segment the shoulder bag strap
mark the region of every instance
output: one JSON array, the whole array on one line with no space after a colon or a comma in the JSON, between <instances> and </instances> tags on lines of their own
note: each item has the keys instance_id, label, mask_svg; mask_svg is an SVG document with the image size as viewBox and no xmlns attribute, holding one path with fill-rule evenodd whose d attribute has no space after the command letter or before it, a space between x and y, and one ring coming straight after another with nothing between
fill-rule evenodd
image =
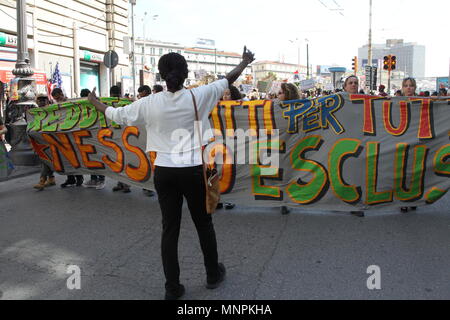
<instances>
[{"instance_id":1,"label":"shoulder bag strap","mask_svg":"<svg viewBox=\"0 0 450 320\"><path fill-rule=\"evenodd\" d=\"M195 111L196 124L198 137L200 146L200 151L202 160L203 172L205 187L207 187L207 183L206 166L203 155L203 148L202 135L200 129L200 122L198 112L198 110L195 97L192 91L190 90L189 89L190 94L191 94Z\"/></svg>"}]
</instances>

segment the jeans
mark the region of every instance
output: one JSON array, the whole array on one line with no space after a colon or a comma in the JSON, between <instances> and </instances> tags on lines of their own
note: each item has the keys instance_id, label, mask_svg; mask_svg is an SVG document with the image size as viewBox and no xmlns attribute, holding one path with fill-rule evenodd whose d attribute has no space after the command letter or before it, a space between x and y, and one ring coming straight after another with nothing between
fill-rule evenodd
<instances>
[{"instance_id":1,"label":"jeans","mask_svg":"<svg viewBox=\"0 0 450 320\"><path fill-rule=\"evenodd\" d=\"M42 162L41 173L41 178L48 178L46 177L53 178L54 176L54 171L44 162Z\"/></svg>"},{"instance_id":2,"label":"jeans","mask_svg":"<svg viewBox=\"0 0 450 320\"><path fill-rule=\"evenodd\" d=\"M183 196L186 198L191 216L197 231L204 258L204 263L208 279L219 276L218 258L216 236L211 215L206 212L205 197L205 187L203 177L203 169L201 165L196 167L179 168L156 167L154 181L162 214L162 224L163 224L161 248L163 266L166 279L166 290L174 290L179 284L179 279L180 271L178 257L178 241L179 237L182 211Z\"/></svg>"}]
</instances>

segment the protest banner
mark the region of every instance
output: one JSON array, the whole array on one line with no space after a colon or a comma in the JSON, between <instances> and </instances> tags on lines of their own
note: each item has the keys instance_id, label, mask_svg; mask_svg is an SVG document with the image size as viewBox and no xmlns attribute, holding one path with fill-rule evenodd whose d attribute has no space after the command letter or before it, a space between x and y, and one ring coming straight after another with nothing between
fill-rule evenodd
<instances>
[{"instance_id":1,"label":"protest banner","mask_svg":"<svg viewBox=\"0 0 450 320\"><path fill-rule=\"evenodd\" d=\"M215 140L206 151L208 157L223 161L218 165L221 172L221 190L224 201L251 206L297 206L339 211L364 210L389 206L394 207L432 204L444 196L450 188L450 128L449 99L414 97L383 98L379 96L336 94L309 100L284 101L281 105L274 105L272 101L220 101L210 114L211 125L214 129ZM29 110L28 130L32 144L39 157L61 174L100 174L142 188L153 189L153 164L156 154L146 152L146 127L121 127L107 119L86 100L81 100ZM103 102L114 107L124 107L132 101L113 98L102 98ZM172 139L186 139L182 132L174 132ZM192 136L192 146L199 145Z\"/></svg>"}]
</instances>

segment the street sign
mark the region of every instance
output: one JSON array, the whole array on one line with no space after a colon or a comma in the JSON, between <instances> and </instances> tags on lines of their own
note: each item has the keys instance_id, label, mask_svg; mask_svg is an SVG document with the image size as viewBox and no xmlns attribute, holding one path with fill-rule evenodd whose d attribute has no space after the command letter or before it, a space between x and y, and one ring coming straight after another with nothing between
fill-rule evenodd
<instances>
[{"instance_id":1,"label":"street sign","mask_svg":"<svg viewBox=\"0 0 450 320\"><path fill-rule=\"evenodd\" d=\"M100 54L93 52L85 50L81 52L80 51L80 56L81 56L83 60L91 62L101 62L104 60L104 56L103 56Z\"/></svg>"},{"instance_id":2,"label":"street sign","mask_svg":"<svg viewBox=\"0 0 450 320\"><path fill-rule=\"evenodd\" d=\"M105 54L104 59L105 60L103 60L106 67L111 69L115 68L118 64L119 63L119 59L118 55L115 51L111 50Z\"/></svg>"},{"instance_id":3,"label":"street sign","mask_svg":"<svg viewBox=\"0 0 450 320\"><path fill-rule=\"evenodd\" d=\"M370 90L376 90L377 88L376 83L377 85L377 67L366 66L365 69L365 75L366 79L365 83L365 87Z\"/></svg>"},{"instance_id":4,"label":"street sign","mask_svg":"<svg viewBox=\"0 0 450 320\"><path fill-rule=\"evenodd\" d=\"M15 36L3 33L4 32L0 32L0 46L11 47L17 47L17 36Z\"/></svg>"}]
</instances>

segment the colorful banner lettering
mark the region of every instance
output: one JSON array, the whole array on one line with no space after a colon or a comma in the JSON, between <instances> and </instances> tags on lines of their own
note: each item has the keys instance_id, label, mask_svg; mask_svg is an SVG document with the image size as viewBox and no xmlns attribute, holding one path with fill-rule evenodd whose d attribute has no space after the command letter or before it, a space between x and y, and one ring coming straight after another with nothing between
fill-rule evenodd
<instances>
[{"instance_id":1,"label":"colorful banner lettering","mask_svg":"<svg viewBox=\"0 0 450 320\"><path fill-rule=\"evenodd\" d=\"M450 186L450 127L449 100L414 97L385 98L376 96L337 94L309 100L288 101L276 106L272 101L220 101L211 113L210 119L216 137L206 152L218 161L221 174L221 190L224 201L253 206L297 206L339 211L364 210L386 206L414 206L434 203L446 194ZM61 174L100 174L142 188L153 189L154 160L158 154L145 152L146 132L145 127L123 127L112 122L84 99L30 110L28 128L32 144L38 156ZM103 98L103 102L115 107L120 107L129 104L130 100Z\"/></svg>"}]
</instances>

